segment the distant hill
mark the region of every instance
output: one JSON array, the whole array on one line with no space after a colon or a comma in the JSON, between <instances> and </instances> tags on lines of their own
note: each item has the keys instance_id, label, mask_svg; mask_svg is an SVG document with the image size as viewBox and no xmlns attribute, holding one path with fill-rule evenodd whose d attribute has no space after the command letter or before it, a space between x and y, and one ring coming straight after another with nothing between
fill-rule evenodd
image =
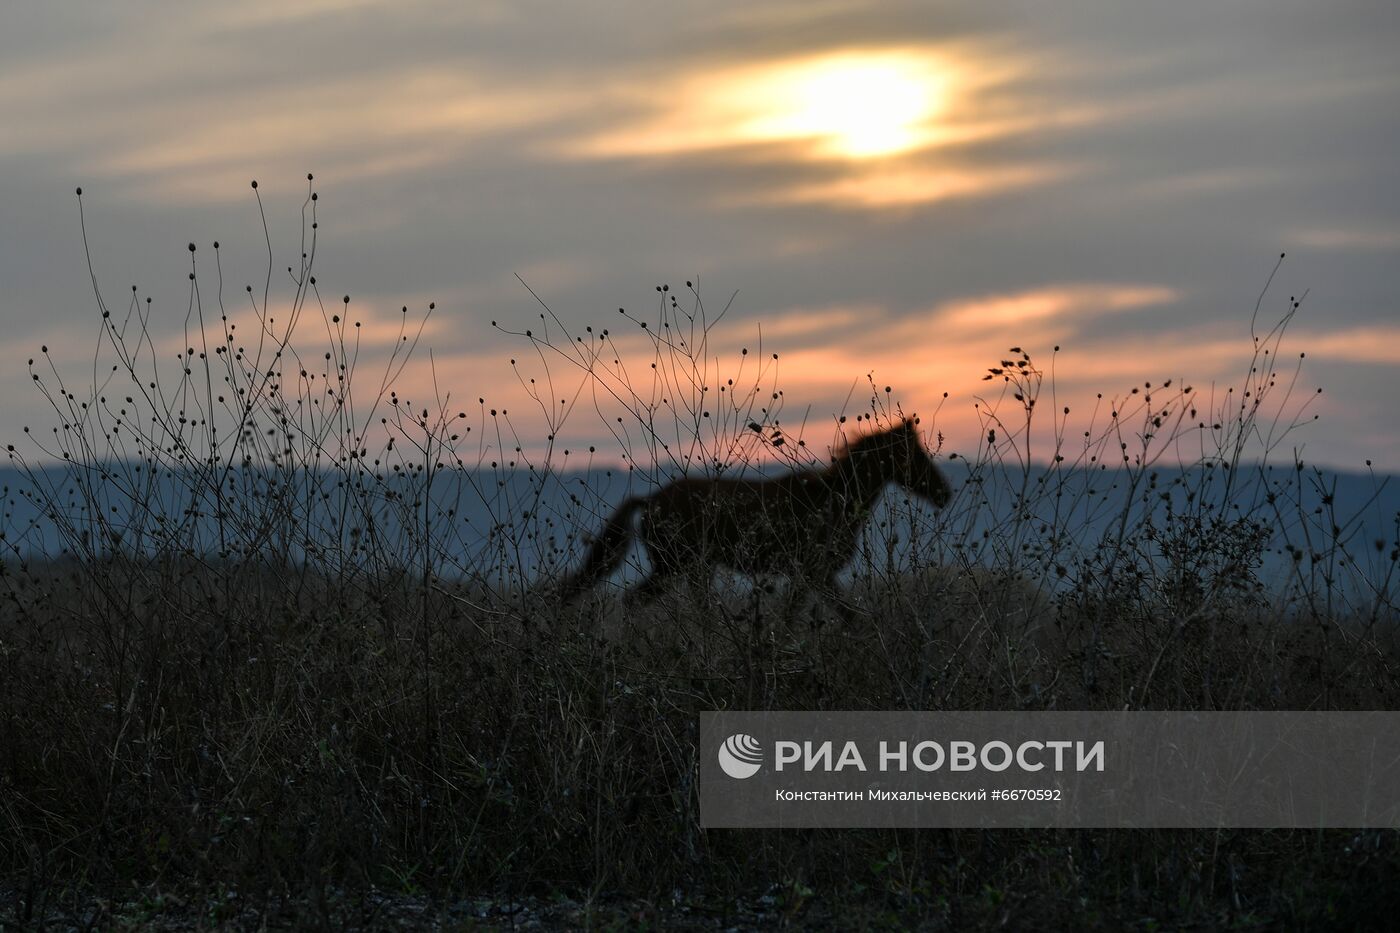
<instances>
[{"instance_id":1,"label":"distant hill","mask_svg":"<svg viewBox=\"0 0 1400 933\"><path fill-rule=\"evenodd\" d=\"M219 498L212 482L173 472L155 476L133 464L108 464L104 470L49 467L30 478L11 467L0 471L5 506L0 521L6 559L53 557L75 550L150 549L165 541L207 556L262 550L279 558L385 560L420 569L426 560L442 576L471 575L502 583L552 574L576 559L586 535L596 532L621 499L656 487L624 469L549 473L521 470L442 471L435 476L394 474L383 480L347 484L337 475L259 470L229 472ZM977 563L1055 573L1085 572L1066 565L1100 550L1128 548L1161 556L1219 544L1233 522L1236 535L1256 525L1267 546L1261 576L1278 583L1304 570L1394 588L1400 507L1400 476L1279 467L1241 467L1233 477L1222 469L1168 467L1147 471L1030 468L1029 472L973 468L956 459L942 463L959 492L947 510L936 514L926 506L910 506L897 491L888 492L869 524L860 561L898 569L912 562Z\"/></svg>"}]
</instances>

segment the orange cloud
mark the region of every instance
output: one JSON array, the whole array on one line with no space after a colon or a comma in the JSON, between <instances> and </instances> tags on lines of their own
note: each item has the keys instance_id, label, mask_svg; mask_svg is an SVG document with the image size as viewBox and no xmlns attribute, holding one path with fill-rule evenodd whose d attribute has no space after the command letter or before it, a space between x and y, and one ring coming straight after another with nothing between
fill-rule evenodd
<instances>
[{"instance_id":1,"label":"orange cloud","mask_svg":"<svg viewBox=\"0 0 1400 933\"><path fill-rule=\"evenodd\" d=\"M1400 230L1373 228L1312 228L1297 231L1291 239L1301 247L1332 251L1369 251L1386 252L1400 250Z\"/></svg>"},{"instance_id":2,"label":"orange cloud","mask_svg":"<svg viewBox=\"0 0 1400 933\"><path fill-rule=\"evenodd\" d=\"M992 329L1062 318L1081 319L1085 317L1172 303L1180 299L1179 291L1162 286L1146 285L1072 284L964 300L941 306L934 313L935 326Z\"/></svg>"},{"instance_id":3,"label":"orange cloud","mask_svg":"<svg viewBox=\"0 0 1400 933\"><path fill-rule=\"evenodd\" d=\"M1306 332L1290 335L1289 342L1312 356L1355 363L1385 365L1400 365L1400 325L1375 325L1349 328L1344 330L1321 332Z\"/></svg>"},{"instance_id":4,"label":"orange cloud","mask_svg":"<svg viewBox=\"0 0 1400 933\"><path fill-rule=\"evenodd\" d=\"M771 191L749 192L726 199L726 203L745 204L780 203L821 203L861 209L876 209L933 203L952 199L985 196L1044 183L1071 174L1074 170L1067 166L1041 165L1026 165L992 168L921 168L886 170L875 168L847 175L834 180L795 185Z\"/></svg>"}]
</instances>

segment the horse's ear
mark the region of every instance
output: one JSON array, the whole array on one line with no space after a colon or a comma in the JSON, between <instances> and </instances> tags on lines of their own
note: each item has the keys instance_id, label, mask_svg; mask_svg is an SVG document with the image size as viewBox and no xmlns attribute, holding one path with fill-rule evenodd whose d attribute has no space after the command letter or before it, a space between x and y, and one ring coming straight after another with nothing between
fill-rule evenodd
<instances>
[{"instance_id":1,"label":"horse's ear","mask_svg":"<svg viewBox=\"0 0 1400 933\"><path fill-rule=\"evenodd\" d=\"M901 426L906 432L913 434L918 434L918 429L919 419L917 415L911 415L905 418Z\"/></svg>"}]
</instances>

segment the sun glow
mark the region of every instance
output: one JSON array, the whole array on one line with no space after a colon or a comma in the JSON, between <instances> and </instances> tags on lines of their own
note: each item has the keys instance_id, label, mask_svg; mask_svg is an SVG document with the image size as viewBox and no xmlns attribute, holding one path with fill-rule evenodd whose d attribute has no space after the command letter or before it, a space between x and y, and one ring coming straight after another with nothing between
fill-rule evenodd
<instances>
[{"instance_id":1,"label":"sun glow","mask_svg":"<svg viewBox=\"0 0 1400 933\"><path fill-rule=\"evenodd\" d=\"M680 154L718 150L740 152L758 147L767 157L874 162L968 136L967 115L958 116L959 98L969 93L968 67L954 50L912 49L847 50L767 62L699 70L652 82L646 91L629 86L625 93L654 111L651 116L583 137L570 151L597 157Z\"/></svg>"},{"instance_id":2,"label":"sun glow","mask_svg":"<svg viewBox=\"0 0 1400 933\"><path fill-rule=\"evenodd\" d=\"M813 140L822 153L860 159L892 155L915 148L927 137L928 124L941 108L945 81L930 58L904 53L864 54L853 53L777 67L731 90L746 97L751 116L739 122L736 135L756 140Z\"/></svg>"}]
</instances>

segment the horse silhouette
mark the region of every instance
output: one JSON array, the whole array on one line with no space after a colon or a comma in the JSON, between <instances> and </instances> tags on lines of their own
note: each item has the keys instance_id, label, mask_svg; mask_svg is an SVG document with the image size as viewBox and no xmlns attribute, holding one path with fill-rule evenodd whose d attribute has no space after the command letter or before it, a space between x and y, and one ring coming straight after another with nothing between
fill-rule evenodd
<instances>
[{"instance_id":1,"label":"horse silhouette","mask_svg":"<svg viewBox=\"0 0 1400 933\"><path fill-rule=\"evenodd\" d=\"M950 498L953 490L922 444L914 419L852 442L824 469L802 470L770 478L680 478L649 496L628 498L616 510L588 550L579 569L560 583L561 598L572 599L612 573L625 558L632 535L633 515L641 511L638 534L651 561L652 573L630 592L634 598L652 596L672 578L681 577L697 588L708 587L715 569L722 566L752 576L781 573L791 580L789 612L799 576L836 596L842 616L849 615L835 578L855 555L861 530L882 489L893 482L941 508Z\"/></svg>"}]
</instances>

